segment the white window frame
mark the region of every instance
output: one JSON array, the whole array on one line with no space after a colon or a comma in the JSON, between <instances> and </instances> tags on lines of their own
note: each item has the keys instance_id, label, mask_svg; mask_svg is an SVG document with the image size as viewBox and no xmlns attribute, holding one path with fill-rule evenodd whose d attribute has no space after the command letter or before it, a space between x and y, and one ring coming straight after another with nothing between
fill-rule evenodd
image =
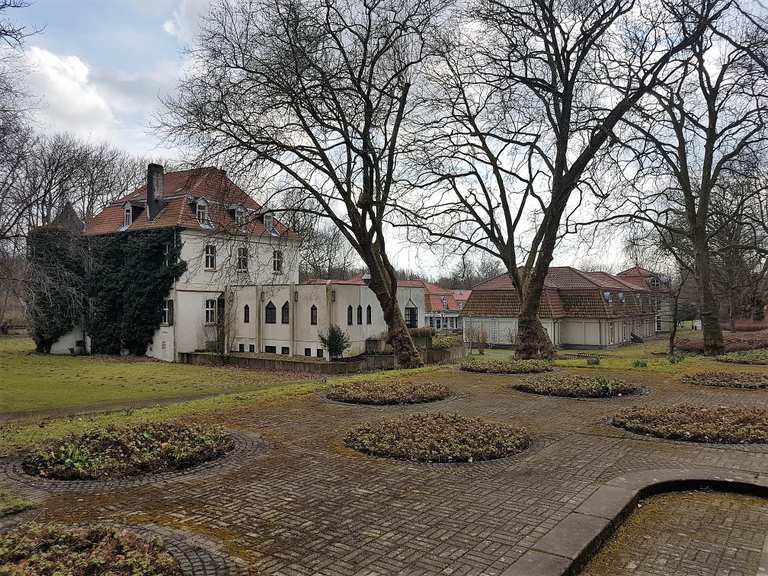
<instances>
[{"instance_id":1,"label":"white window frame","mask_svg":"<svg viewBox=\"0 0 768 576\"><path fill-rule=\"evenodd\" d=\"M244 226L247 222L247 211L242 208L235 208L235 221L238 226Z\"/></svg>"},{"instance_id":2,"label":"white window frame","mask_svg":"<svg viewBox=\"0 0 768 576\"><path fill-rule=\"evenodd\" d=\"M129 227L132 223L133 219L132 214L132 208L131 204L126 204L124 211L124 222L123 227L125 228Z\"/></svg>"},{"instance_id":3,"label":"white window frame","mask_svg":"<svg viewBox=\"0 0 768 576\"><path fill-rule=\"evenodd\" d=\"M216 323L217 319L217 303L216 299L205 299L205 324L210 325Z\"/></svg>"},{"instance_id":4,"label":"white window frame","mask_svg":"<svg viewBox=\"0 0 768 576\"><path fill-rule=\"evenodd\" d=\"M273 274L283 274L283 252L280 250L273 250L273 256L272 260L273 268Z\"/></svg>"},{"instance_id":5,"label":"white window frame","mask_svg":"<svg viewBox=\"0 0 768 576\"><path fill-rule=\"evenodd\" d=\"M206 244L204 249L205 269L208 270L216 270L216 246L213 244Z\"/></svg>"},{"instance_id":6,"label":"white window frame","mask_svg":"<svg viewBox=\"0 0 768 576\"><path fill-rule=\"evenodd\" d=\"M249 256L247 247L242 246L237 248L237 259L236 268L238 272L248 272L248 264Z\"/></svg>"},{"instance_id":7,"label":"white window frame","mask_svg":"<svg viewBox=\"0 0 768 576\"><path fill-rule=\"evenodd\" d=\"M161 324L166 325L168 325L168 311L169 313L168 298L163 301L161 316Z\"/></svg>"},{"instance_id":8,"label":"white window frame","mask_svg":"<svg viewBox=\"0 0 768 576\"><path fill-rule=\"evenodd\" d=\"M201 201L196 201L196 212L195 214L196 218L201 225L206 225L210 223L210 219L208 211L208 207L207 202Z\"/></svg>"}]
</instances>

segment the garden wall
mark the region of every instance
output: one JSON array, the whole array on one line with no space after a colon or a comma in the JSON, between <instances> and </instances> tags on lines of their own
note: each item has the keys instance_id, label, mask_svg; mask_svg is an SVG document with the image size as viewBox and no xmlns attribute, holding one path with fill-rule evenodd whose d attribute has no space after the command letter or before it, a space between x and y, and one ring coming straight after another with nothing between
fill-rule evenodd
<instances>
[{"instance_id":1,"label":"garden wall","mask_svg":"<svg viewBox=\"0 0 768 576\"><path fill-rule=\"evenodd\" d=\"M363 355L334 362L298 357L285 357L262 354L244 354L234 353L228 356L222 356L216 353L206 352L194 352L190 353L179 353L179 361L182 363L211 366L230 366L248 369L284 372L311 373L332 375L351 374L395 369L394 355L377 354ZM419 350L426 364L439 364L457 361L465 355L464 346L445 349Z\"/></svg>"}]
</instances>

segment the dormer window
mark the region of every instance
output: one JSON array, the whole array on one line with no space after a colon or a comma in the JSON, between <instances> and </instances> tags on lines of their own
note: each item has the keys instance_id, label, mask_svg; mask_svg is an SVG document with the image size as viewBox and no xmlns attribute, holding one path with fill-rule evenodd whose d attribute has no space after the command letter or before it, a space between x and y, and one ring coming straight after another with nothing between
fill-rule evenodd
<instances>
[{"instance_id":1,"label":"dormer window","mask_svg":"<svg viewBox=\"0 0 768 576\"><path fill-rule=\"evenodd\" d=\"M448 300L447 296L442 296L441 299L443 310L448 310Z\"/></svg>"},{"instance_id":2,"label":"dormer window","mask_svg":"<svg viewBox=\"0 0 768 576\"><path fill-rule=\"evenodd\" d=\"M612 302L612 295L610 291L606 291L604 292L603 293L603 297L605 301L605 302L610 303Z\"/></svg>"},{"instance_id":3,"label":"dormer window","mask_svg":"<svg viewBox=\"0 0 768 576\"><path fill-rule=\"evenodd\" d=\"M210 223L208 210L208 206L206 200L201 199L196 202L195 207L196 213L195 211L196 218L201 225L206 225Z\"/></svg>"},{"instance_id":4,"label":"dormer window","mask_svg":"<svg viewBox=\"0 0 768 576\"><path fill-rule=\"evenodd\" d=\"M247 222L247 212L245 209L237 207L234 212L235 217L235 221L238 226L244 226Z\"/></svg>"},{"instance_id":5,"label":"dormer window","mask_svg":"<svg viewBox=\"0 0 768 576\"><path fill-rule=\"evenodd\" d=\"M133 216L133 212L131 204L127 202L124 209L124 222L123 226L126 228L132 224Z\"/></svg>"},{"instance_id":6,"label":"dormer window","mask_svg":"<svg viewBox=\"0 0 768 576\"><path fill-rule=\"evenodd\" d=\"M655 277L651 277L650 282L650 287L653 289L657 289L659 288L661 283L660 282L659 278Z\"/></svg>"},{"instance_id":7,"label":"dormer window","mask_svg":"<svg viewBox=\"0 0 768 576\"><path fill-rule=\"evenodd\" d=\"M618 295L619 301L622 303L626 302L625 301L625 295L623 292L619 292Z\"/></svg>"}]
</instances>

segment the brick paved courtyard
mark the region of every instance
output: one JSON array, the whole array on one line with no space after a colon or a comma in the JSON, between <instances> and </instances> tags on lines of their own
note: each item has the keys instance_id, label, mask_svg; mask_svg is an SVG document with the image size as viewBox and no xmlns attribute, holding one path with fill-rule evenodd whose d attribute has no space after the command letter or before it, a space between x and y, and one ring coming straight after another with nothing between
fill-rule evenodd
<instances>
[{"instance_id":1,"label":"brick paved courtyard","mask_svg":"<svg viewBox=\"0 0 768 576\"><path fill-rule=\"evenodd\" d=\"M230 428L261 436L264 446L222 466L154 483L76 492L51 492L38 509L40 519L79 522L97 519L186 533L230 556L239 565L248 565L253 574L318 574L326 576L366 574L421 574L502 575L537 541L612 478L632 472L657 469L722 468L754 476L768 474L768 446L716 446L647 439L612 428L606 421L616 410L635 404L665 404L678 401L768 406L768 391L735 391L682 385L670 377L657 375L640 380L642 371L616 375L651 388L649 395L603 400L578 400L535 396L509 389L514 377L468 374L450 368L418 376L446 380L460 396L425 406L377 408L330 403L314 393L299 399L279 400L215 417L216 421ZM490 462L469 464L416 464L363 456L343 446L343 432L359 422L420 410L448 411L526 425L536 438L531 448L517 457ZM740 534L720 554L741 554L740 543L764 539L764 505L753 511L756 522L739 525ZM715 551L701 562L714 570L720 562ZM641 553L637 562L656 562L655 554ZM632 574L662 574L651 570Z\"/></svg>"}]
</instances>

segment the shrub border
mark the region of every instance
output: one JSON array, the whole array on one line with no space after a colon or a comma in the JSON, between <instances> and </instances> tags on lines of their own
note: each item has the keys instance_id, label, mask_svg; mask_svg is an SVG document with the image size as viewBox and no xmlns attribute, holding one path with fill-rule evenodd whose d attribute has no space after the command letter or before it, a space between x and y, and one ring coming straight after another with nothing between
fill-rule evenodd
<instances>
[{"instance_id":1,"label":"shrub border","mask_svg":"<svg viewBox=\"0 0 768 576\"><path fill-rule=\"evenodd\" d=\"M339 444L349 456L354 456L388 463L392 465L407 467L432 467L443 470L454 468L467 472L469 468L497 467L511 464L514 459L524 459L532 456L550 444L557 441L554 437L539 434L533 435L529 431L529 443L525 449L517 453L497 458L481 460L465 461L447 461L443 462L435 461L405 460L387 456L382 456L356 450L347 446L342 437ZM346 428L345 433L352 429Z\"/></svg>"},{"instance_id":2,"label":"shrub border","mask_svg":"<svg viewBox=\"0 0 768 576\"><path fill-rule=\"evenodd\" d=\"M638 386L634 392L620 396L590 397L566 396L562 395L546 394L524 390L518 388L518 383L510 384L509 388L517 392L531 396L537 397L548 398L558 400L573 400L585 402L596 402L617 401L630 400L650 396L653 392L653 388L645 386Z\"/></svg>"},{"instance_id":3,"label":"shrub border","mask_svg":"<svg viewBox=\"0 0 768 576\"><path fill-rule=\"evenodd\" d=\"M219 458L200 463L186 469L169 471L155 474L149 473L117 479L93 480L67 480L49 479L27 474L22 467L22 458L16 458L4 466L0 466L0 478L4 478L11 482L51 492L75 492L98 493L110 492L116 489L171 482L193 475L230 470L240 466L265 452L268 447L267 442L258 434L240 431L227 430L235 444L234 448Z\"/></svg>"},{"instance_id":4,"label":"shrub border","mask_svg":"<svg viewBox=\"0 0 768 576\"><path fill-rule=\"evenodd\" d=\"M697 489L709 489L768 497L768 475L752 474L717 468L699 468L678 470L664 469L643 471L615 477L598 488L572 512L538 540L504 574L508 576L572 576L578 573L599 550L636 508L639 500L655 495ZM764 546L758 571L763 570L768 571L767 541Z\"/></svg>"},{"instance_id":5,"label":"shrub border","mask_svg":"<svg viewBox=\"0 0 768 576\"><path fill-rule=\"evenodd\" d=\"M332 399L327 397L325 391L319 391L314 394L324 403L332 404L349 407L390 410L391 409L401 409L414 408L439 405L465 399L469 394L457 392L452 392L446 397L441 399L421 402L411 403L383 404L375 404L355 402L346 402Z\"/></svg>"}]
</instances>

